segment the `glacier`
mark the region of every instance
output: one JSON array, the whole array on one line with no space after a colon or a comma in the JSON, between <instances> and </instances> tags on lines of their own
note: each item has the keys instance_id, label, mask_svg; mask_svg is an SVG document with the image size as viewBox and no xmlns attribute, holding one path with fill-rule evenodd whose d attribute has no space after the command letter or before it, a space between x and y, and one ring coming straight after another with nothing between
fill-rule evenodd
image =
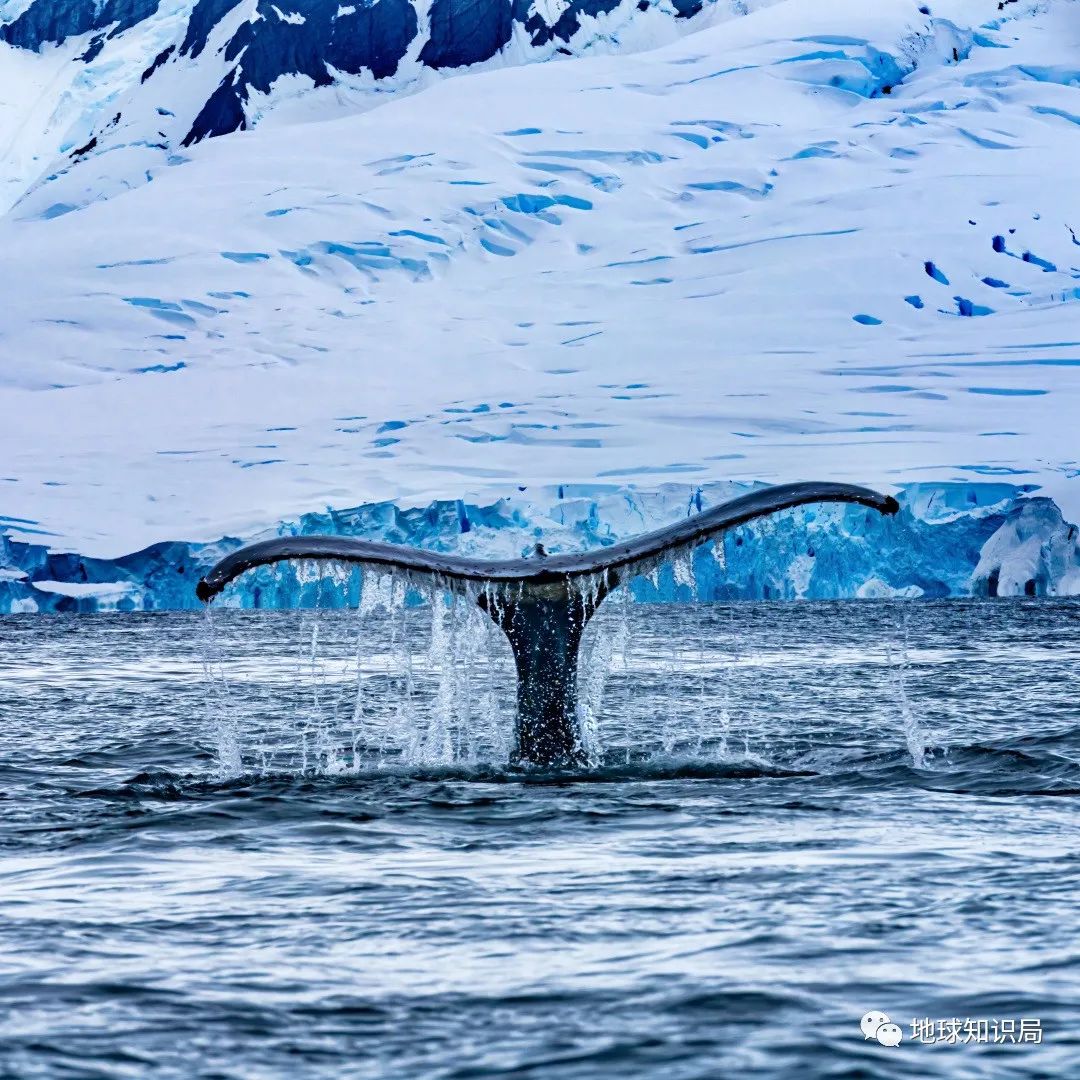
<instances>
[{"instance_id":1,"label":"glacier","mask_svg":"<svg viewBox=\"0 0 1080 1080\"><path fill-rule=\"evenodd\" d=\"M850 504L807 507L737 529L694 551L691 574L670 564L631 583L634 598L645 603L752 599L915 598L1080 595L1080 533L1052 501L1007 484L912 485L900 490L901 513L892 519ZM164 542L114 560L51 552L46 544L0 540L0 610L17 613L120 611L196 608L195 585L216 561L245 542L283 535L337 534L496 559L528 555L541 537L549 553L594 549L660 527L745 492L753 485L717 484L695 487L671 484L654 491L633 492L567 487L478 507L456 499L406 511L389 502L302 516L245 539L226 537L212 543ZM246 573L227 589L217 604L242 608L356 606L364 583L361 570L279 564Z\"/></svg>"},{"instance_id":2,"label":"glacier","mask_svg":"<svg viewBox=\"0 0 1080 1080\"><path fill-rule=\"evenodd\" d=\"M897 493L905 511L890 525L829 508L700 554L695 575L710 597L1075 595L1079 460L1076 448L1080 223L1073 182L1080 151L1080 11L1075 0L998 4L987 0L661 3L537 3L108 0L102 4L9 0L0 4L0 536L0 611L124 610L192 606L199 572L241 541L292 531L334 531L455 550L517 556L541 535L551 551L590 547L656 527L750 485L810 478L857 482ZM244 585L229 601L247 606L308 601L311 586L289 574ZM635 586L640 599L680 599L683 586L666 577Z\"/></svg>"}]
</instances>

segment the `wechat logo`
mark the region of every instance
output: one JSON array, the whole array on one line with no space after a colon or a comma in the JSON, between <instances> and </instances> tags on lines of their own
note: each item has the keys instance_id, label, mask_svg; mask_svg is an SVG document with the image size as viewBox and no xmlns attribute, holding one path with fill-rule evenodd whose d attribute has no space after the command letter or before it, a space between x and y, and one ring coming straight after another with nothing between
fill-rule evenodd
<instances>
[{"instance_id":1,"label":"wechat logo","mask_svg":"<svg viewBox=\"0 0 1080 1080\"><path fill-rule=\"evenodd\" d=\"M894 1047L899 1045L903 1037L903 1032L899 1025L892 1023L888 1015L880 1011L869 1011L861 1019L860 1026L864 1036L864 1041L876 1038L878 1042L884 1046Z\"/></svg>"}]
</instances>

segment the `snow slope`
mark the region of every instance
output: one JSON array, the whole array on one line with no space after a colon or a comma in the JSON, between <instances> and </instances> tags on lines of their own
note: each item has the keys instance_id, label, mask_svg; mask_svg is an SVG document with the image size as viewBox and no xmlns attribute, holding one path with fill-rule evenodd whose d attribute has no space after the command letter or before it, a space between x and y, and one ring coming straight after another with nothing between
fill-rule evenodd
<instances>
[{"instance_id":1,"label":"snow slope","mask_svg":"<svg viewBox=\"0 0 1080 1080\"><path fill-rule=\"evenodd\" d=\"M706 10L711 21L745 14L777 0L416 0L367 0L346 4L330 0L128 0L3 0L0 4L0 62L8 73L0 84L0 145L5 163L0 175L0 206L5 210L31 189L78 165L87 197L120 191L142 180L147 170L175 162L178 148L286 115L318 118L371 107L391 93L417 90L446 74L483 65L497 67L586 53L654 47L688 30L688 19ZM105 155L109 159L87 170L84 163ZM124 150L119 168L115 151Z\"/></svg>"},{"instance_id":2,"label":"snow slope","mask_svg":"<svg viewBox=\"0 0 1080 1080\"><path fill-rule=\"evenodd\" d=\"M597 497L681 481L687 493L711 481L851 480L885 487L1008 482L1053 498L1069 517L1078 514L1075 369L1080 365L1080 209L1075 180L1080 153L1080 6L1073 0L1009 4L956 0L921 7L910 0L783 0L722 21L714 10L682 22L688 33L654 50L513 67L515 39L480 70L359 105L340 82L301 94L295 76L244 98L257 127L184 146L186 119L150 148L129 134L26 186L0 225L5 308L0 327L0 507L14 536L109 560L154 542L249 536L310 511L392 501L403 509L443 498L477 505L570 483ZM124 98L133 129L175 102L186 68L170 59ZM30 63L58 64L70 42L2 53L4 88ZM237 27L220 22L207 50L228 49ZM193 112L214 80L200 78L184 107ZM142 21L118 36L132 47Z\"/></svg>"}]
</instances>

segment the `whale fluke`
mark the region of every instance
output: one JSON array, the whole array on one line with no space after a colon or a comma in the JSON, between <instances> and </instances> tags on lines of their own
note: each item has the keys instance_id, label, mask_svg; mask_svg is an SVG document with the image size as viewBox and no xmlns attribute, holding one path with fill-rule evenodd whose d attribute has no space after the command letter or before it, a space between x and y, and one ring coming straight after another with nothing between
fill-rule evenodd
<instances>
[{"instance_id":1,"label":"whale fluke","mask_svg":"<svg viewBox=\"0 0 1080 1080\"><path fill-rule=\"evenodd\" d=\"M827 502L855 503L891 516L900 508L895 499L864 487L830 482L804 482L760 489L656 531L594 551L549 556L538 543L534 557L510 560L484 560L341 536L304 536L275 538L242 547L218 562L196 587L197 598L207 603L230 582L249 569L286 560L330 560L393 568L436 578L445 588L479 586L478 603L508 636L519 678L515 761L544 765L574 764L581 756L576 697L578 649L585 626L609 591L678 550L692 548L740 524L800 505Z\"/></svg>"}]
</instances>

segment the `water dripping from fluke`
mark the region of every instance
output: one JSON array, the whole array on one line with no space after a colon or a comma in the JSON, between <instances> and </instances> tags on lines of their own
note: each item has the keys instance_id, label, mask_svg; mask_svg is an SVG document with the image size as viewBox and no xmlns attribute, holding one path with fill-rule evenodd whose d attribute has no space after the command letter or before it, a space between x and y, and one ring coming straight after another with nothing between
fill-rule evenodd
<instances>
[{"instance_id":1,"label":"water dripping from fluke","mask_svg":"<svg viewBox=\"0 0 1080 1080\"><path fill-rule=\"evenodd\" d=\"M840 483L806 482L761 489L657 531L590 552L548 556L540 546L531 558L493 561L439 553L340 536L302 536L277 538L245 546L218 562L196 588L199 599L208 603L230 582L252 568L289 560L357 564L372 570L391 573L391 589L411 588L435 603L437 594L450 594L454 611L463 598L472 611L482 610L505 635L512 649L517 681L517 709L510 763L554 768L586 766L597 755L589 720L590 704L579 707L579 691L590 682L578 675L583 631L607 595L636 576L655 574L662 564L673 562L676 581L696 592L691 555L694 548L739 525L801 505L827 502L856 503L890 516L899 510L896 500L866 488ZM450 734L437 725L426 738L446 741Z\"/></svg>"}]
</instances>

